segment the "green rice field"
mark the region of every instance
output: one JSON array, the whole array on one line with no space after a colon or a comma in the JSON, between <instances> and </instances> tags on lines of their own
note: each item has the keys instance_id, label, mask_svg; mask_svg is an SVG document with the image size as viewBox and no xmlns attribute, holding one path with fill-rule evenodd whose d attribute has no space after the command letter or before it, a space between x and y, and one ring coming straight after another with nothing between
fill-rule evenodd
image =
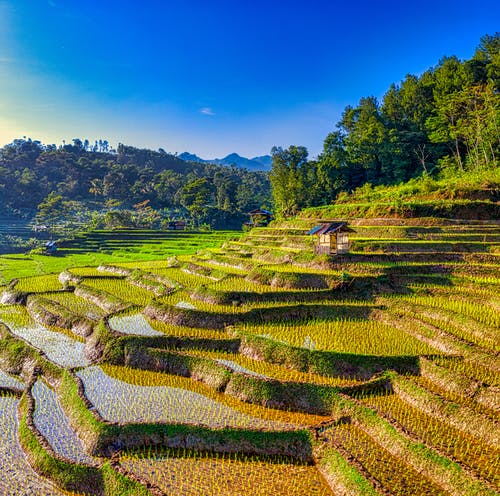
<instances>
[{"instance_id":1,"label":"green rice field","mask_svg":"<svg viewBox=\"0 0 500 496\"><path fill-rule=\"evenodd\" d=\"M500 493L500 225L495 222L423 220L420 225L356 219L349 254L332 257L314 255L308 231L315 219L300 219L253 229L246 234L231 232L94 231L61 244L56 255L0 255L0 494L11 495L389 495L439 495L492 496Z\"/></svg>"}]
</instances>

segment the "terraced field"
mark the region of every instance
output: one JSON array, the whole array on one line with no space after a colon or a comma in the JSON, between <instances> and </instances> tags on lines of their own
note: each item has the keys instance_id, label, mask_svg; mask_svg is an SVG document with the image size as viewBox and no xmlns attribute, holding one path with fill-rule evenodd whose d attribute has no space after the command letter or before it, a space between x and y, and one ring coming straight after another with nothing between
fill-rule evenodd
<instances>
[{"instance_id":1,"label":"terraced field","mask_svg":"<svg viewBox=\"0 0 500 496\"><path fill-rule=\"evenodd\" d=\"M439 220L354 219L350 254L337 257L314 256L308 230L315 220L299 219L252 230L244 238L229 240L227 232L204 243L185 234L169 252L166 236L140 233L96 233L66 246L68 260L53 265L54 274L35 274L6 282L0 297L0 444L5 443L0 465L1 494L190 495L500 495L500 224L493 222ZM109 258L97 257L93 263L67 265L79 250L109 251ZM123 256L112 255L116 245Z\"/></svg>"}]
</instances>

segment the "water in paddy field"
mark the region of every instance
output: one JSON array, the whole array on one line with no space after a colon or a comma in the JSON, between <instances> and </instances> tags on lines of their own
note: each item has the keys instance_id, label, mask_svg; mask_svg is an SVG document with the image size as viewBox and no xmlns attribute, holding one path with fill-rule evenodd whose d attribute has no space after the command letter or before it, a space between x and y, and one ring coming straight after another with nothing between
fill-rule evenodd
<instances>
[{"instance_id":1,"label":"water in paddy field","mask_svg":"<svg viewBox=\"0 0 500 496\"><path fill-rule=\"evenodd\" d=\"M0 387L4 387L6 388L18 390L22 390L25 388L25 384L18 379L9 375L2 370L0 368Z\"/></svg>"},{"instance_id":2,"label":"water in paddy field","mask_svg":"<svg viewBox=\"0 0 500 496\"><path fill-rule=\"evenodd\" d=\"M65 335L58 332L52 331L39 324L24 326L11 326L11 330L15 335L24 339L37 349L41 350L46 354L47 358L61 367L70 368L86 366L89 362L84 355L84 344Z\"/></svg>"},{"instance_id":3,"label":"water in paddy field","mask_svg":"<svg viewBox=\"0 0 500 496\"><path fill-rule=\"evenodd\" d=\"M62 408L55 392L42 381L38 380L32 388L32 392L36 405L33 418L36 427L50 444L57 454L75 463L81 463L87 465L96 465L96 460L87 454L82 442L73 428Z\"/></svg>"},{"instance_id":4,"label":"water in paddy field","mask_svg":"<svg viewBox=\"0 0 500 496\"><path fill-rule=\"evenodd\" d=\"M18 436L17 432L18 428L17 411L18 400L12 397L0 397L0 495L31 496L37 495L44 496L57 496L65 494L54 486L48 481L34 472L28 463L22 450L17 440Z\"/></svg>"},{"instance_id":5,"label":"water in paddy field","mask_svg":"<svg viewBox=\"0 0 500 496\"><path fill-rule=\"evenodd\" d=\"M135 314L134 315L124 316L116 316L109 319L109 324L112 329L125 334L145 336L163 336L163 333L152 328L142 314Z\"/></svg>"},{"instance_id":6,"label":"water in paddy field","mask_svg":"<svg viewBox=\"0 0 500 496\"><path fill-rule=\"evenodd\" d=\"M84 382L86 394L88 398L106 420L117 422L177 422L220 427L272 428L279 429L288 428L292 425L283 422L261 419L241 412L198 393L176 387L162 386L137 386L113 378L105 374L99 366L90 366L76 373ZM133 404L129 401L134 398Z\"/></svg>"}]
</instances>

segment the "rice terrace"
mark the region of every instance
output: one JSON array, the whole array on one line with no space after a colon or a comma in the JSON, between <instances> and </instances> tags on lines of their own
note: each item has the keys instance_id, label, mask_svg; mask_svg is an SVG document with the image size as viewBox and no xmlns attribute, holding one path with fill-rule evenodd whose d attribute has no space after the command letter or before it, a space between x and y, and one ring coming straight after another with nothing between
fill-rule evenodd
<instances>
[{"instance_id":1,"label":"rice terrace","mask_svg":"<svg viewBox=\"0 0 500 496\"><path fill-rule=\"evenodd\" d=\"M124 1L0 0L0 496L500 496L500 42L498 1L334 2Z\"/></svg>"},{"instance_id":2,"label":"rice terrace","mask_svg":"<svg viewBox=\"0 0 500 496\"><path fill-rule=\"evenodd\" d=\"M498 262L500 226L494 221L438 218L351 218L350 253L336 256L314 255L310 228L321 221L321 209L311 209L292 219L254 228L248 234L120 231L83 234L55 257L37 255L0 258L5 279L2 296L0 356L2 456L0 487L2 494L292 494L447 494L494 495L500 490L499 367L499 283ZM87 246L94 240L115 245L115 255L96 252L96 261L74 252L74 245ZM34 262L41 273L13 279L16 265L23 269ZM146 244L154 237L159 245Z\"/></svg>"}]
</instances>

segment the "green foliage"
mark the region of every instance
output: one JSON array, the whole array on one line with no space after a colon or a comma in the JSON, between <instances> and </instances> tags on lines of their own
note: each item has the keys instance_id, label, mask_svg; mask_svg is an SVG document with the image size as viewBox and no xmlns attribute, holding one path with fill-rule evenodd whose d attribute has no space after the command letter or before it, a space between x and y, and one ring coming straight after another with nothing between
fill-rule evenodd
<instances>
[{"instance_id":1,"label":"green foliage","mask_svg":"<svg viewBox=\"0 0 500 496\"><path fill-rule=\"evenodd\" d=\"M291 146L286 150L279 148L273 148L272 153L273 163L270 177L272 190L275 204L277 210L282 216L287 217L295 214L306 205L308 194L308 189L310 185L308 174L309 165L307 161L308 152L304 147Z\"/></svg>"},{"instance_id":2,"label":"green foliage","mask_svg":"<svg viewBox=\"0 0 500 496\"><path fill-rule=\"evenodd\" d=\"M127 478L114 470L108 461L101 466L100 470L103 480L104 490L105 496L148 496L152 494L148 489L141 484L137 482Z\"/></svg>"},{"instance_id":3,"label":"green foliage","mask_svg":"<svg viewBox=\"0 0 500 496\"><path fill-rule=\"evenodd\" d=\"M192 181L185 185L179 192L180 202L190 213L193 220L198 224L205 219L213 203L213 190L206 178L200 178Z\"/></svg>"},{"instance_id":4,"label":"green foliage","mask_svg":"<svg viewBox=\"0 0 500 496\"><path fill-rule=\"evenodd\" d=\"M373 186L400 184L416 178L442 177L447 179L468 172L484 172L495 175L499 169L500 145L500 95L498 91L500 78L500 33L485 37L473 58L465 61L452 57L443 58L438 65L424 72L421 76L407 75L400 85L393 84L383 97L380 105L375 97L362 97L357 105L346 107L337 126L338 130L329 134L324 141L323 151L316 161L307 161L307 150L302 147L292 146L288 150L274 149L271 181L277 214L287 218L305 207L326 205L336 200L344 201L343 192L351 192L366 184Z\"/></svg>"},{"instance_id":5,"label":"green foliage","mask_svg":"<svg viewBox=\"0 0 500 496\"><path fill-rule=\"evenodd\" d=\"M84 225L101 228L136 227L157 227L160 221L184 219L191 215L196 222L207 222L213 227L230 227L239 229L246 218L245 213L271 201L268 173L239 168L183 161L170 154L120 145L117 151L111 153L106 146L98 148L70 145L58 147L24 138L16 140L0 149L0 200L5 209L2 214L18 220L21 211L26 221L33 221L32 211L38 206L36 223L48 225L53 232L61 233L63 227L73 226L80 229Z\"/></svg>"},{"instance_id":6,"label":"green foliage","mask_svg":"<svg viewBox=\"0 0 500 496\"><path fill-rule=\"evenodd\" d=\"M377 492L367 480L337 452L331 448L324 451L320 460L320 463L326 473L340 483L354 494L361 496L378 496Z\"/></svg>"}]
</instances>

